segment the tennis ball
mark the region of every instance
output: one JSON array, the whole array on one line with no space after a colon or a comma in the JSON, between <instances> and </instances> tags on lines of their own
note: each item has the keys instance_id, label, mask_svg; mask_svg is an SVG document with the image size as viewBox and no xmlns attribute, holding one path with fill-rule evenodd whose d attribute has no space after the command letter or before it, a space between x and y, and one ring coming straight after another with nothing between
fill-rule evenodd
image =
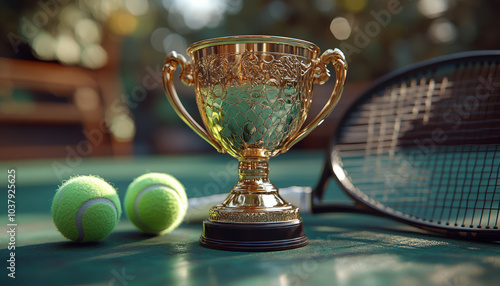
<instances>
[{"instance_id":1,"label":"tennis ball","mask_svg":"<svg viewBox=\"0 0 500 286\"><path fill-rule=\"evenodd\" d=\"M182 221L186 212L188 204L187 197L184 188L180 182L170 175L159 173L149 173L138 177L129 185L124 200L125 208L125 212L127 216L137 228L146 233L155 234L163 234L171 231L177 227Z\"/></svg>"},{"instance_id":2,"label":"tennis ball","mask_svg":"<svg viewBox=\"0 0 500 286\"><path fill-rule=\"evenodd\" d=\"M119 198L114 188L102 179L97 177L89 176L79 176L70 179L61 185L54 196L51 208L52 217L55 225L62 235L71 240L81 242L98 241L109 235L116 225L120 217L122 212Z\"/></svg>"}]
</instances>

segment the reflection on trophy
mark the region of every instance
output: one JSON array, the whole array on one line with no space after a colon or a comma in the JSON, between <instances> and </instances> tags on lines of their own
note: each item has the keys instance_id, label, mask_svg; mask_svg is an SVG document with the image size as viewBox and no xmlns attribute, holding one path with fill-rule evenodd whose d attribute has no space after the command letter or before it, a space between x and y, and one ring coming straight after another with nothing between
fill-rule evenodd
<instances>
[{"instance_id":1,"label":"reflection on trophy","mask_svg":"<svg viewBox=\"0 0 500 286\"><path fill-rule=\"evenodd\" d=\"M339 49L325 51L319 58L320 49L315 45L305 41L290 38L266 36L236 36L211 39L193 44L187 49L191 62L175 52L168 54L163 70L164 86L168 100L182 120L221 153L227 153L239 160L239 180L225 200L211 209L208 218L204 223L200 242L202 246L217 249L247 251L281 250L301 247L307 244L298 208L281 199L278 189L268 180L268 163L269 159L287 151L316 127L331 113L341 95L345 79L347 66L343 53ZM303 128L312 100L313 83L322 84L330 78L326 65L331 62L335 68L336 82L331 96L319 114ZM179 99L173 84L173 77L178 64L181 68L180 78L185 85L194 85L198 107L204 124L204 128L194 120L185 109Z\"/></svg>"}]
</instances>

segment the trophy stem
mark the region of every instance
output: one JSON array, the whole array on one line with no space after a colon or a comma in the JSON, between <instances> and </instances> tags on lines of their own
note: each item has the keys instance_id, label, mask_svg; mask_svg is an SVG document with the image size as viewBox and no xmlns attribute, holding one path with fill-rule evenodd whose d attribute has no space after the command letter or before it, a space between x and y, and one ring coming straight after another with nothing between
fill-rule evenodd
<instances>
[{"instance_id":1,"label":"trophy stem","mask_svg":"<svg viewBox=\"0 0 500 286\"><path fill-rule=\"evenodd\" d=\"M269 169L268 164L269 156L246 156L239 159L239 181L230 192L229 196L222 203L215 206L210 210L209 217L210 221L225 222L239 222L246 223L269 222L284 222L295 221L300 219L298 208L288 203L280 196L277 188L268 179ZM247 149L255 153L264 153L259 149Z\"/></svg>"},{"instance_id":2,"label":"trophy stem","mask_svg":"<svg viewBox=\"0 0 500 286\"><path fill-rule=\"evenodd\" d=\"M252 192L277 192L277 189L269 181L268 174L269 176L269 163L268 165L269 157L246 157L239 159L239 163L238 170L239 180L235 187L233 188L232 192L236 193L237 192L241 193L245 192L250 194Z\"/></svg>"},{"instance_id":3,"label":"trophy stem","mask_svg":"<svg viewBox=\"0 0 500 286\"><path fill-rule=\"evenodd\" d=\"M239 182L245 182L257 184L258 181L263 182L268 182L269 166L268 165L269 158L265 157L253 157L249 158L245 158L239 159L239 165L238 169L239 177Z\"/></svg>"},{"instance_id":4,"label":"trophy stem","mask_svg":"<svg viewBox=\"0 0 500 286\"><path fill-rule=\"evenodd\" d=\"M215 249L245 251L262 251L292 249L307 245L307 238L303 231L303 225L299 215L299 209L288 203L279 195L278 190L269 180L268 156L257 156L239 157L239 181L233 188L224 202L215 206L210 210L209 219L204 221L203 233L200 242L202 246ZM248 149L254 153L263 153L261 149Z\"/></svg>"}]
</instances>

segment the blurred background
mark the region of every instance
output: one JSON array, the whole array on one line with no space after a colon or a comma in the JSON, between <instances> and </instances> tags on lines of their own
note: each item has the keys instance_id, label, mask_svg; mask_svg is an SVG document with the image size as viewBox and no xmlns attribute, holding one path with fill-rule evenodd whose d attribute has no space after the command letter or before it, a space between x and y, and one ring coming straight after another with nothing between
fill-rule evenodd
<instances>
[{"instance_id":1,"label":"blurred background","mask_svg":"<svg viewBox=\"0 0 500 286\"><path fill-rule=\"evenodd\" d=\"M273 0L39 0L0 1L0 160L105 156L123 156L215 152L211 147L186 126L176 115L166 99L161 84L161 68L166 55L173 50L183 54L191 43L213 37L248 34L285 36L311 41L324 50L338 47L344 51L349 62L348 78L341 103L328 120L293 149L325 149L333 126L345 107L377 78L398 68L426 59L462 51L500 48L497 17L500 11L500 1L429 0L398 1L338 0L287 1ZM310 118L319 111L331 92L332 82L316 87ZM187 109L198 119L193 89L177 82L178 91Z\"/></svg>"}]
</instances>

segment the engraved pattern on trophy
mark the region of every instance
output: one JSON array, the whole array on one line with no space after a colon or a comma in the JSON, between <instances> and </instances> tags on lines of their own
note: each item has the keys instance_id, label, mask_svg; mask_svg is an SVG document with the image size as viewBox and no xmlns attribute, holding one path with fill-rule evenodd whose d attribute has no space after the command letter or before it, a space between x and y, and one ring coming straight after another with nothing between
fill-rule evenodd
<instances>
[{"instance_id":1,"label":"engraved pattern on trophy","mask_svg":"<svg viewBox=\"0 0 500 286\"><path fill-rule=\"evenodd\" d=\"M209 220L213 221L226 222L236 222L234 221L243 222L279 222L290 221L299 219L299 209L295 208L287 210L270 212L269 211L263 212L230 212L214 210L210 210L209 216Z\"/></svg>"},{"instance_id":2,"label":"engraved pattern on trophy","mask_svg":"<svg viewBox=\"0 0 500 286\"><path fill-rule=\"evenodd\" d=\"M242 53L216 54L205 56L193 64L200 80L196 84L196 90L200 92L198 105L210 135L221 144L229 154L237 158L242 157L242 151L252 148L266 149L270 158L280 154L280 148L285 140L297 132L305 120L311 102L312 76L312 61L300 56L267 52L251 52L247 51Z\"/></svg>"}]
</instances>

